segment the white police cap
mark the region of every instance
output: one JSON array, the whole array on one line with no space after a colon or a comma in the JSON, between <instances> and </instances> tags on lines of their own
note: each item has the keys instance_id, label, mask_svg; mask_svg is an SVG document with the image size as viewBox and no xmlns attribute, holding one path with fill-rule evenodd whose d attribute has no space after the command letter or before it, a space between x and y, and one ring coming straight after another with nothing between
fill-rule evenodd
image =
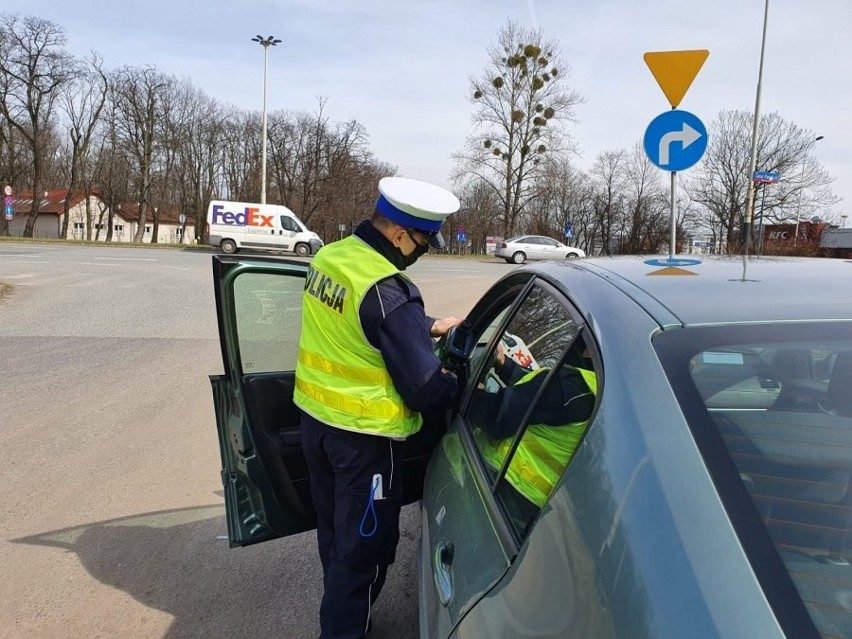
<instances>
[{"instance_id":1,"label":"white police cap","mask_svg":"<svg viewBox=\"0 0 852 639\"><path fill-rule=\"evenodd\" d=\"M422 181L400 177L386 177L381 179L378 186L380 194L376 207L377 211L397 224L422 232L429 237L429 243L436 248L441 248L445 245L440 232L441 223L450 215L458 211L461 203L454 194L444 188Z\"/></svg>"}]
</instances>

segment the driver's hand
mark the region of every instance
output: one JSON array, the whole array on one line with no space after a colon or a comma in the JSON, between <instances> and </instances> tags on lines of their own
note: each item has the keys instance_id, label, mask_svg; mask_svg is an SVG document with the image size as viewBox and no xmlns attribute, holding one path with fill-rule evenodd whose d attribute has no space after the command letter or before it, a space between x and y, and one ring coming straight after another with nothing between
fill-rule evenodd
<instances>
[{"instance_id":1,"label":"driver's hand","mask_svg":"<svg viewBox=\"0 0 852 639\"><path fill-rule=\"evenodd\" d=\"M460 324L462 320L453 316L435 320L430 330L430 335L433 337L440 337L445 335L451 327Z\"/></svg>"},{"instance_id":2,"label":"driver's hand","mask_svg":"<svg viewBox=\"0 0 852 639\"><path fill-rule=\"evenodd\" d=\"M502 340L500 340L497 344L495 361L498 367L502 367L504 365L506 356L505 351Z\"/></svg>"}]
</instances>

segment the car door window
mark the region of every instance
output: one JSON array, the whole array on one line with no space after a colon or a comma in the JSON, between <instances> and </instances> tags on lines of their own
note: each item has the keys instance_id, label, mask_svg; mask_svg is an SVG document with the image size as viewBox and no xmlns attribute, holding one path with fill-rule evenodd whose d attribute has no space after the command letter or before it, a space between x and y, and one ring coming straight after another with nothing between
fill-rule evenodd
<instances>
[{"instance_id":1,"label":"car door window","mask_svg":"<svg viewBox=\"0 0 852 639\"><path fill-rule=\"evenodd\" d=\"M240 372L244 374L294 370L300 334L300 313L304 279L281 277L273 273L262 273L252 272L239 274L233 282L233 302L238 350L241 367Z\"/></svg>"},{"instance_id":2,"label":"car door window","mask_svg":"<svg viewBox=\"0 0 852 639\"><path fill-rule=\"evenodd\" d=\"M595 376L585 341L580 335L580 325L553 293L535 286L511 319L491 352L489 364L472 370L479 370L467 414L467 419L489 480L518 535L523 536L558 480L583 435L595 401Z\"/></svg>"}]
</instances>

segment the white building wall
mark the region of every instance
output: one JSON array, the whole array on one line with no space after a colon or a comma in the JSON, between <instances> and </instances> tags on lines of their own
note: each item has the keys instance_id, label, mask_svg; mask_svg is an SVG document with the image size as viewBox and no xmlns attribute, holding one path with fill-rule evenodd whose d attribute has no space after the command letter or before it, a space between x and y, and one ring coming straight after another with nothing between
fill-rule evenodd
<instances>
[{"instance_id":1,"label":"white building wall","mask_svg":"<svg viewBox=\"0 0 852 639\"><path fill-rule=\"evenodd\" d=\"M157 241L161 244L191 244L194 237L194 225L186 224L185 237L181 237L181 225L161 222L158 227L158 236ZM146 230L143 236L142 243L150 243L152 238L154 222L150 220L145 223ZM132 228L130 237L127 241L132 241L138 226L138 222L133 222L128 225Z\"/></svg>"}]
</instances>

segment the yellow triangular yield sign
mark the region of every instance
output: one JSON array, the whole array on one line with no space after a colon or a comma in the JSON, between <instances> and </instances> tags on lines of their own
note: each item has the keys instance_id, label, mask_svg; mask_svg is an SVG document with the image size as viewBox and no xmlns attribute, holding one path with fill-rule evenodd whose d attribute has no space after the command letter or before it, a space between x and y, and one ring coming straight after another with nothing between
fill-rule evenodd
<instances>
[{"instance_id":1,"label":"yellow triangular yield sign","mask_svg":"<svg viewBox=\"0 0 852 639\"><path fill-rule=\"evenodd\" d=\"M685 50L681 51L647 52L644 55L644 60L667 98L673 109L678 106L709 55L709 50Z\"/></svg>"}]
</instances>

